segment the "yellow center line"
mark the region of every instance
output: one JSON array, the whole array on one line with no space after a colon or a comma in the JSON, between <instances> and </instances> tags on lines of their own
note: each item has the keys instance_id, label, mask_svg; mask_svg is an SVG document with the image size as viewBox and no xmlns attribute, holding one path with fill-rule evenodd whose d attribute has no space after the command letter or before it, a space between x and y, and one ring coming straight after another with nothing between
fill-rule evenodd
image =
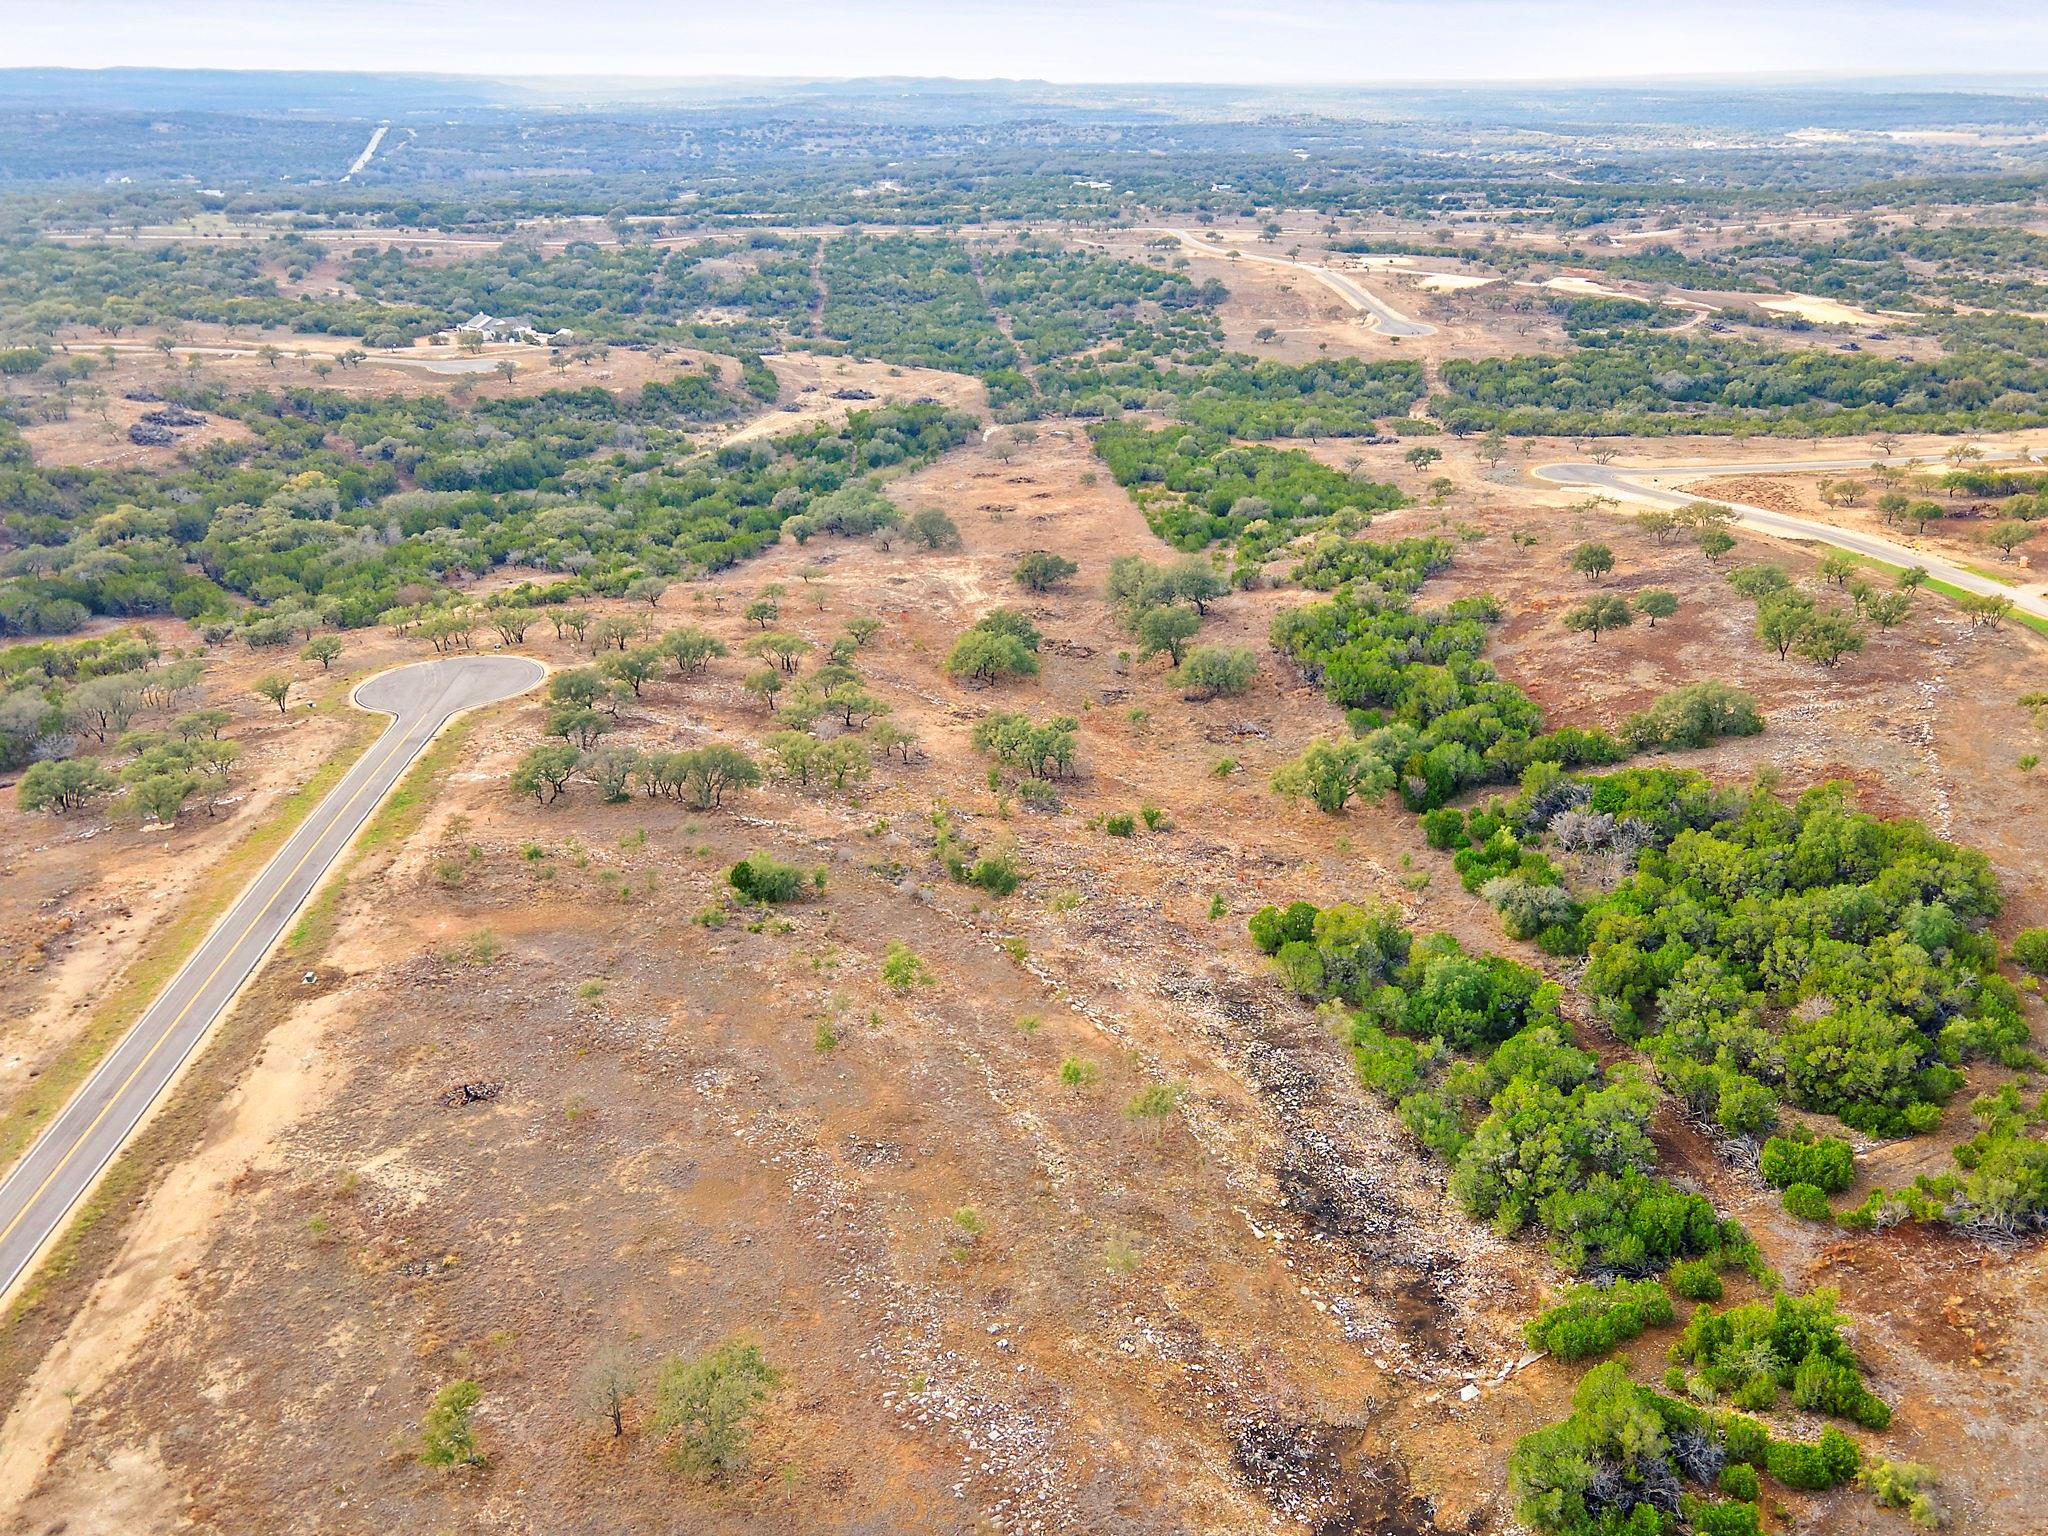
<instances>
[{"instance_id":1,"label":"yellow center line","mask_svg":"<svg viewBox=\"0 0 2048 1536\"><path fill-rule=\"evenodd\" d=\"M253 933L278 897L275 893L227 947L226 952L174 1018L165 1025L143 1059L115 1091L89 1125L73 1139L72 1144L36 1189L27 1196L16 1215L0 1231L0 1243L14 1231L121 1099L232 959L240 945ZM334 823L342 820L402 743L407 731L396 729L400 723L394 715L393 726L397 739L335 816ZM279 894L309 861L325 835L326 828L315 834L307 850L279 883ZM89 1090L90 1081L79 1092Z\"/></svg>"}]
</instances>

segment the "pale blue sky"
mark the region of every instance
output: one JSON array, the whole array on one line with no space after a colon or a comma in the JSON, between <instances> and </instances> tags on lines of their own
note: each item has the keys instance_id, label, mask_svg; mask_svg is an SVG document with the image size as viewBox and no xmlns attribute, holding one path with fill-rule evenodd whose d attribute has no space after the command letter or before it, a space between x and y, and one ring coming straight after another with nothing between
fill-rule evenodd
<instances>
[{"instance_id":1,"label":"pale blue sky","mask_svg":"<svg viewBox=\"0 0 2048 1536\"><path fill-rule=\"evenodd\" d=\"M139 66L390 70L489 74L776 75L938 75L1091 81L1390 82L1455 79L1615 78L1757 72L1824 74L2048 72L2048 4L2040 0L1254 0L533 0L0 0L0 65Z\"/></svg>"}]
</instances>

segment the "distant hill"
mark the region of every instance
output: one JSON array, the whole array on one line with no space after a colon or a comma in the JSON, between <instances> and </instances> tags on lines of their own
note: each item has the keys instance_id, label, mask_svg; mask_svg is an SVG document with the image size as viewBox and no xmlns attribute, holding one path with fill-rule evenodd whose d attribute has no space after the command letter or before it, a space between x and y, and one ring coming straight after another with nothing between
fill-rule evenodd
<instances>
[{"instance_id":1,"label":"distant hill","mask_svg":"<svg viewBox=\"0 0 2048 1536\"><path fill-rule=\"evenodd\" d=\"M522 104L523 92L491 80L457 76L125 68L98 70L0 69L0 109L96 111L220 112L238 114L310 113L352 117L383 117L455 107L484 107Z\"/></svg>"}]
</instances>

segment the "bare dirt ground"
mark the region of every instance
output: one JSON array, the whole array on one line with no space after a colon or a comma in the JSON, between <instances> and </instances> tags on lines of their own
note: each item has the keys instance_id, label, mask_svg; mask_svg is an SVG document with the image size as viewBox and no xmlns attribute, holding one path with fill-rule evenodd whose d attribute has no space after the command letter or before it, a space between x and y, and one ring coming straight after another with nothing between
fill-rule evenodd
<instances>
[{"instance_id":1,"label":"bare dirt ground","mask_svg":"<svg viewBox=\"0 0 2048 1536\"><path fill-rule=\"evenodd\" d=\"M1190 706L1127 648L1098 593L1113 554L1162 550L1072 430L1051 425L1009 465L976 446L897 484L905 505L943 505L962 527L964 552L931 556L814 541L664 598L661 617L744 639L743 600L780 581L787 624L821 643L856 613L886 620L860 666L924 748L853 797L776 785L708 814L643 800L607 808L586 784L547 810L509 796L504 773L539 731L539 706L520 703L479 728L418 833L358 875L308 1000L274 988L280 1030L186 1185L160 1185L113 1274L34 1383L9 1433L52 1454L20 1509L16 1529L523 1530L602 1531L681 1519L695 1530L1447 1530L1500 1528L1500 1448L1560 1409L1576 1372L1520 1361L1516 1328L1554 1274L1547 1258L1471 1226L1320 1024L1265 974L1242 923L1265 900L1380 896L1471 941L1514 950L1400 812L1374 807L1335 821L1283 808L1262 787L1273 766L1337 721L1320 695L1270 667L1246 699ZM1559 721L1613 720L1681 679L1714 674L1755 690L1773 729L1690 759L1719 773L1854 778L1874 809L1918 812L1998 862L2018 924L2048 917L2037 832L2048 793L2010 763L2026 718L2010 700L2042 661L2031 636L1975 634L1937 602L1834 674L1776 661L1696 551L1642 541L1622 520L1496 486L1461 447L1452 505L1395 514L1383 533L1464 527L1478 534L1429 598L1486 587L1512 612L1494 655ZM1942 1465L1973 1529L2025 1531L2043 1518L2022 1454L2038 1372L2042 1257L1938 1244L1904 1276L1885 1237L1822 1244L1673 1126L1666 1156L1754 1227L1790 1280L1840 1284L1899 1421L1887 1445ZM638 1395L619 1443L574 1407L576 1373L608 1343L639 1362L748 1337L788 1372L743 1477L712 1492L664 1470ZM967 732L991 706L1078 718L1082 773L1055 814L998 805ZM651 684L622 735L638 745L758 741L771 729L728 659L701 682ZM1557 627L1569 544L1597 534L1617 547L1616 591L1661 584L1682 597L1678 619L1588 642ZM987 692L943 681L935 665L961 627L999 601L1026 606L1048 635L1043 678ZM479 1380L488 1469L451 1478L413 1463L415 1426L435 1388L461 1375ZM755 847L829 871L822 898L709 927L727 865ZM1002 901L947 881L923 817L939 803L980 843L1015 838L1028 879ZM1203 640L1254 644L1296 592L1262 589L1220 603ZM1017 552L1057 548L1083 566L1070 591L1025 600L1005 579ZM180 1255L162 1305L109 1335L134 1282L153 1251ZM1123 1113L1139 1088L1181 1084L1182 1110L1151 1132ZM899 995L877 973L891 940L917 951L934 979ZM1149 803L1169 828L1115 841L1090 819ZM1801 1516L1848 1531L1878 1518L1847 1494ZM1059 1082L1069 1056L1101 1074L1080 1089ZM482 1103L442 1103L462 1083L496 1087ZM1748 539L1736 558L1806 558Z\"/></svg>"}]
</instances>

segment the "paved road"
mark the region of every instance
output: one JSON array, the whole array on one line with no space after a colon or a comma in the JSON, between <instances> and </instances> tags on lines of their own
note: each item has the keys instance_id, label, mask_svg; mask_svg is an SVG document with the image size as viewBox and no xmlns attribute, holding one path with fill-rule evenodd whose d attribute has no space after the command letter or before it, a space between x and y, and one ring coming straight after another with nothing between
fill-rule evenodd
<instances>
[{"instance_id":1,"label":"paved road","mask_svg":"<svg viewBox=\"0 0 2048 1536\"><path fill-rule=\"evenodd\" d=\"M2010 597L2018 610L2048 619L2048 589L2007 585L1951 562L1931 551L1885 537L1722 498L1711 498L1734 511L1741 525L1786 538L1822 542L1877 560L1904 567L1922 566L1936 579L1972 593ZM1701 498L1682 489L1650 482L1731 474L1785 473L1804 471L1868 470L1870 459L1816 460L1771 463L1695 464L1625 468L1584 463L1563 463L1540 466L1533 471L1537 478L1565 486L1586 488L1663 505L1680 506ZM1941 462L1931 458L1895 460L1900 463Z\"/></svg>"},{"instance_id":2,"label":"paved road","mask_svg":"<svg viewBox=\"0 0 2048 1536\"><path fill-rule=\"evenodd\" d=\"M0 1184L0 1296L13 1288L262 960L271 950L356 832L442 725L461 711L521 693L542 679L544 668L523 657L501 655L425 662L386 672L359 685L354 698L361 707L395 716L383 734L350 769L252 883L154 1002Z\"/></svg>"},{"instance_id":3,"label":"paved road","mask_svg":"<svg viewBox=\"0 0 2048 1536\"><path fill-rule=\"evenodd\" d=\"M379 125L375 129L365 147L351 164L348 171L341 179L345 183L350 181L370 164L388 132L388 125Z\"/></svg>"},{"instance_id":4,"label":"paved road","mask_svg":"<svg viewBox=\"0 0 2048 1536\"><path fill-rule=\"evenodd\" d=\"M1420 337L1435 334L1437 328L1404 315L1345 274L1327 267L1254 252L1199 239L1190 231L1178 229L1164 231L1202 254L1227 260L1234 251L1239 260L1291 268L1311 274L1356 310L1371 315L1376 331L1391 337Z\"/></svg>"}]
</instances>

